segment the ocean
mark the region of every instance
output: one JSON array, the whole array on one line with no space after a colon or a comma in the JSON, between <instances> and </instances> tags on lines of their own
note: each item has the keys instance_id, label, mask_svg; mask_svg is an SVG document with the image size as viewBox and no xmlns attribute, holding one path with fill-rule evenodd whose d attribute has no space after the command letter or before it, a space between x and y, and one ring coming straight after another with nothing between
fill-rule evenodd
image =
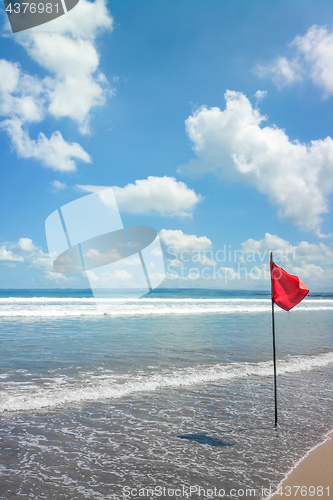
<instances>
[{"instance_id":1,"label":"ocean","mask_svg":"<svg viewBox=\"0 0 333 500\"><path fill-rule=\"evenodd\" d=\"M98 299L97 305L88 290L0 290L0 498L6 500L19 498L59 500L63 499L250 498L267 498L293 465L333 429L332 393L333 341L333 296L328 294L311 295L288 313L275 306L279 429L274 429L274 404L270 297L267 293L211 290L161 290L153 292L140 299L128 298Z\"/></svg>"}]
</instances>

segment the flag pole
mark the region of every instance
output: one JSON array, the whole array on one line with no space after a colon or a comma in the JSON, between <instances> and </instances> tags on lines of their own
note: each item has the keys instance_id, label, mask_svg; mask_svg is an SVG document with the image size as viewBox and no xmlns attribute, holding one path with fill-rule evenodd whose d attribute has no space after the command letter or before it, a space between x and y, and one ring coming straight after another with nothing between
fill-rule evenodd
<instances>
[{"instance_id":1,"label":"flag pole","mask_svg":"<svg viewBox=\"0 0 333 500\"><path fill-rule=\"evenodd\" d=\"M271 291L272 313L272 324L273 346L273 355L274 377L274 389L275 411L275 423L274 427L276 428L278 427L277 406L277 385L276 362L276 357L275 334L275 329L274 306L274 295L272 274L273 252L271 252L270 255L270 261L271 283Z\"/></svg>"}]
</instances>

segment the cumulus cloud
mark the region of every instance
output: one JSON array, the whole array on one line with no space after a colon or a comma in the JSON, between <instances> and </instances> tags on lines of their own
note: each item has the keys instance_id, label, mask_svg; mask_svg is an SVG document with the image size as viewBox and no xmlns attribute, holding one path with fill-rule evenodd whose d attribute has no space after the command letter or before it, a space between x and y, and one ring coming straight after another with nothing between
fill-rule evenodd
<instances>
[{"instance_id":1,"label":"cumulus cloud","mask_svg":"<svg viewBox=\"0 0 333 500\"><path fill-rule=\"evenodd\" d=\"M325 276L331 280L333 276L332 269L328 271L324 269L318 265L312 264L306 264L301 267L294 266L291 272L295 275L299 277L304 281L311 280L311 282L317 282L321 283Z\"/></svg>"},{"instance_id":2,"label":"cumulus cloud","mask_svg":"<svg viewBox=\"0 0 333 500\"><path fill-rule=\"evenodd\" d=\"M17 247L24 252L32 252L38 249L37 248L36 246L35 246L30 238L24 237L25 238L20 238L18 241Z\"/></svg>"},{"instance_id":3,"label":"cumulus cloud","mask_svg":"<svg viewBox=\"0 0 333 500\"><path fill-rule=\"evenodd\" d=\"M171 268L172 267L183 267L185 263L191 262L195 264L206 266L213 266L217 263L211 258L212 252L212 243L209 237L184 234L182 230L170 230L162 229L159 234L159 238L167 253Z\"/></svg>"},{"instance_id":4,"label":"cumulus cloud","mask_svg":"<svg viewBox=\"0 0 333 500\"><path fill-rule=\"evenodd\" d=\"M284 260L288 258L289 253L291 253L293 248L291 244L287 241L275 235L269 234L271 233L266 233L263 239L259 240L255 240L251 238L242 243L242 248L244 253L247 254L253 253L258 255L263 254L264 256L260 259L268 261L270 252L273 252L275 259L277 254L283 256Z\"/></svg>"},{"instance_id":5,"label":"cumulus cloud","mask_svg":"<svg viewBox=\"0 0 333 500\"><path fill-rule=\"evenodd\" d=\"M0 248L0 262L24 262L31 257L35 256L41 252L41 250L33 244L32 239L24 237L19 239L18 242L4 242Z\"/></svg>"},{"instance_id":6,"label":"cumulus cloud","mask_svg":"<svg viewBox=\"0 0 333 500\"><path fill-rule=\"evenodd\" d=\"M322 243L316 244L310 243L306 241L302 241L295 245L293 245L286 240L276 235L266 233L263 239L259 240L249 239L242 243L242 249L245 255L252 253L257 255L261 261L268 261L270 252L272 251L276 262L280 261L286 263L290 266L294 266L298 265L306 266L315 262L325 266L333 266L333 249L329 246Z\"/></svg>"},{"instance_id":7,"label":"cumulus cloud","mask_svg":"<svg viewBox=\"0 0 333 500\"><path fill-rule=\"evenodd\" d=\"M35 245L31 239L26 237L22 237L16 242L6 241L0 247L0 264L7 265L14 267L19 263L21 264L25 263L29 269L34 269L42 272L43 278L48 282L52 281L57 283L68 281L68 277L60 273L54 271L48 254L43 252L41 248Z\"/></svg>"},{"instance_id":8,"label":"cumulus cloud","mask_svg":"<svg viewBox=\"0 0 333 500\"><path fill-rule=\"evenodd\" d=\"M255 94L255 99L256 97L257 101L259 101L263 100L267 95L267 91L258 90Z\"/></svg>"},{"instance_id":9,"label":"cumulus cloud","mask_svg":"<svg viewBox=\"0 0 333 500\"><path fill-rule=\"evenodd\" d=\"M166 176L162 177L148 176L147 179L136 180L134 184L128 184L123 188L116 186L112 187L118 206L119 210L129 213L136 214L157 214L162 216L181 217L191 217L193 212L197 205L202 199L201 195L196 194L194 190L189 188L184 182L177 181L175 178ZM78 185L76 186L80 191L92 193L108 188L105 186Z\"/></svg>"},{"instance_id":10,"label":"cumulus cloud","mask_svg":"<svg viewBox=\"0 0 333 500\"><path fill-rule=\"evenodd\" d=\"M5 119L0 123L0 127L8 134L19 157L39 159L45 166L55 170L72 171L76 169L76 160L89 161L89 155L77 143L67 143L59 131L54 132L49 139L41 131L36 141L29 136L29 124L37 123L48 117L52 116L58 119L65 117L72 119L77 123L81 133L89 133L90 127L91 109L104 104L106 96L114 94L108 87L106 78L99 70L99 56L96 46L96 36L103 30L111 30L113 21L107 10L104 0L87 1L81 0L75 9L45 25L16 34L15 41L22 45L28 54L46 73L43 79L23 72L19 64L0 59L0 113Z\"/></svg>"},{"instance_id":11,"label":"cumulus cloud","mask_svg":"<svg viewBox=\"0 0 333 500\"><path fill-rule=\"evenodd\" d=\"M273 251L275 262L291 274L296 275L313 291L319 291L332 290L333 270L333 249L321 243L315 244L304 241L293 244L277 235L266 233L262 239L256 240L251 238L243 242L239 248L234 248L230 245L225 244L219 248L213 247L211 241L206 237L201 237L183 234L182 231L162 230L159 235L162 242L166 247L168 262L166 267L167 271L167 277L166 286L178 286L208 288L216 288L227 287L228 289L265 290L269 293L270 287L270 273L269 268L270 252Z\"/></svg>"},{"instance_id":12,"label":"cumulus cloud","mask_svg":"<svg viewBox=\"0 0 333 500\"><path fill-rule=\"evenodd\" d=\"M12 250L8 249L5 245L1 245L3 246L0 246L0 262L8 263L9 262L22 262L25 260L22 256L15 254Z\"/></svg>"},{"instance_id":13,"label":"cumulus cloud","mask_svg":"<svg viewBox=\"0 0 333 500\"><path fill-rule=\"evenodd\" d=\"M8 61L4 59L0 59L0 115L10 117L15 117L23 123L38 122L42 120L44 116L44 101L45 99L43 85L39 79L23 72L19 64Z\"/></svg>"},{"instance_id":14,"label":"cumulus cloud","mask_svg":"<svg viewBox=\"0 0 333 500\"><path fill-rule=\"evenodd\" d=\"M54 192L55 191L56 192L65 190L68 187L66 183L56 180L54 180L51 184Z\"/></svg>"},{"instance_id":15,"label":"cumulus cloud","mask_svg":"<svg viewBox=\"0 0 333 500\"><path fill-rule=\"evenodd\" d=\"M307 229L318 229L322 220L322 215L328 212L327 196L333 191L333 178L331 174L333 165L333 140L329 136L324 139L313 140L308 144L290 140L285 131L275 126L262 125L268 119L261 115L258 109L254 109L246 96L242 93L227 90L225 94L226 109L201 107L186 120L186 131L192 142L196 157L178 168L179 173L194 176L199 176L210 172L217 176L245 182L255 186L258 191L268 196L272 204L278 207L279 216Z\"/></svg>"},{"instance_id":16,"label":"cumulus cloud","mask_svg":"<svg viewBox=\"0 0 333 500\"><path fill-rule=\"evenodd\" d=\"M199 251L207 250L212 247L212 243L210 239L205 236L200 236L184 234L182 230L172 230L162 229L159 234L160 239L166 247L174 247L178 252L184 251L188 251L192 252L196 250Z\"/></svg>"},{"instance_id":17,"label":"cumulus cloud","mask_svg":"<svg viewBox=\"0 0 333 500\"><path fill-rule=\"evenodd\" d=\"M45 30L45 25L18 34L18 42L24 47L31 58L48 71L49 75L43 81L48 97L48 110L54 117L70 117L78 122L81 132L85 133L89 131L89 114L91 109L104 103L107 90L105 76L98 70L99 62L99 56L96 48L95 39L99 32L112 29L113 20L108 11L104 0L96 0L92 2L85 0L81 0L76 7L65 15L52 21L49 31Z\"/></svg>"},{"instance_id":18,"label":"cumulus cloud","mask_svg":"<svg viewBox=\"0 0 333 500\"><path fill-rule=\"evenodd\" d=\"M333 269L333 249L329 246L322 243L316 244L310 243L306 241L302 241L294 245L279 236L266 233L264 237L260 240L249 239L242 244L243 257L242 264L246 263L252 265L260 261L262 268L266 270L269 277L269 252L273 251L273 260L291 274L296 275L310 287L312 286L319 290L332 289ZM249 255L255 257L249 259Z\"/></svg>"},{"instance_id":19,"label":"cumulus cloud","mask_svg":"<svg viewBox=\"0 0 333 500\"><path fill-rule=\"evenodd\" d=\"M48 254L44 254L33 258L30 265L29 264L29 269L35 269L43 272L43 278L48 281L58 283L64 282L68 283L69 279L66 275L59 272L54 271L49 258Z\"/></svg>"},{"instance_id":20,"label":"cumulus cloud","mask_svg":"<svg viewBox=\"0 0 333 500\"><path fill-rule=\"evenodd\" d=\"M267 66L257 65L255 69L256 74L261 78L267 77L268 76L272 78L277 87L282 88L290 84L294 83L298 81L302 81L303 77L303 71L297 59L288 60L284 57L280 56Z\"/></svg>"},{"instance_id":21,"label":"cumulus cloud","mask_svg":"<svg viewBox=\"0 0 333 500\"><path fill-rule=\"evenodd\" d=\"M137 282L134 275L123 269L117 269L117 262L112 270L93 270L88 271L89 280L92 285L101 288L105 287L110 289L110 284L112 284L112 288L117 288L121 289L125 286L129 288L136 288Z\"/></svg>"},{"instance_id":22,"label":"cumulus cloud","mask_svg":"<svg viewBox=\"0 0 333 500\"><path fill-rule=\"evenodd\" d=\"M298 35L289 45L289 49L292 55L288 58L283 56L279 56L272 62L265 65L258 65L255 70L260 77L270 77L278 87L283 87L305 79L310 79L314 85L318 86L323 92L325 98L333 94L333 62L332 58L333 44L333 32L331 32L324 26L312 25L304 36Z\"/></svg>"},{"instance_id":23,"label":"cumulus cloud","mask_svg":"<svg viewBox=\"0 0 333 500\"><path fill-rule=\"evenodd\" d=\"M56 171L67 172L76 170L76 160L80 160L89 163L91 160L89 154L77 143L69 143L65 141L62 135L59 131L53 133L49 139L41 132L36 140L31 139L27 131L23 129L22 124L19 119L11 119L0 122L0 129L4 129L10 138L15 149L19 157L24 158L33 158L40 161L45 167L50 168Z\"/></svg>"}]
</instances>

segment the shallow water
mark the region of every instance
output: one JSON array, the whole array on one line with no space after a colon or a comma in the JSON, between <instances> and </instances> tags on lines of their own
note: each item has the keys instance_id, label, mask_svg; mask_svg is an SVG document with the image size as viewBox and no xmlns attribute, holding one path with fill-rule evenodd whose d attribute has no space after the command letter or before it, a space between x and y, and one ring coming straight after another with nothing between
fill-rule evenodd
<instances>
[{"instance_id":1,"label":"shallow water","mask_svg":"<svg viewBox=\"0 0 333 500\"><path fill-rule=\"evenodd\" d=\"M72 498L220 498L266 497L268 488L274 488L293 464L332 429L333 301L331 297L308 297L290 313L276 310L279 429L274 429L274 397L273 392L270 299L265 295L204 291L182 292L178 290L135 300L101 302L97 309L91 298L81 292L70 292L70 297L56 297L54 292L20 298L14 295L0 298L1 386L1 498Z\"/></svg>"}]
</instances>

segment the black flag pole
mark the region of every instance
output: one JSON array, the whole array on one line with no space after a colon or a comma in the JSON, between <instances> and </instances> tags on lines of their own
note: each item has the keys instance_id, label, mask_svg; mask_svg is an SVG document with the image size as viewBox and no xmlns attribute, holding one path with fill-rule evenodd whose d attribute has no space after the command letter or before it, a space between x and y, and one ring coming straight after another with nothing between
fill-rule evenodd
<instances>
[{"instance_id":1,"label":"black flag pole","mask_svg":"<svg viewBox=\"0 0 333 500\"><path fill-rule=\"evenodd\" d=\"M272 323L273 345L273 354L274 376L274 388L275 410L275 423L274 427L276 428L278 427L277 406L277 385L276 362L276 356L275 335L275 331L274 308L274 295L272 274L273 252L271 252L270 255L270 262L271 284L271 291L272 313Z\"/></svg>"}]
</instances>

